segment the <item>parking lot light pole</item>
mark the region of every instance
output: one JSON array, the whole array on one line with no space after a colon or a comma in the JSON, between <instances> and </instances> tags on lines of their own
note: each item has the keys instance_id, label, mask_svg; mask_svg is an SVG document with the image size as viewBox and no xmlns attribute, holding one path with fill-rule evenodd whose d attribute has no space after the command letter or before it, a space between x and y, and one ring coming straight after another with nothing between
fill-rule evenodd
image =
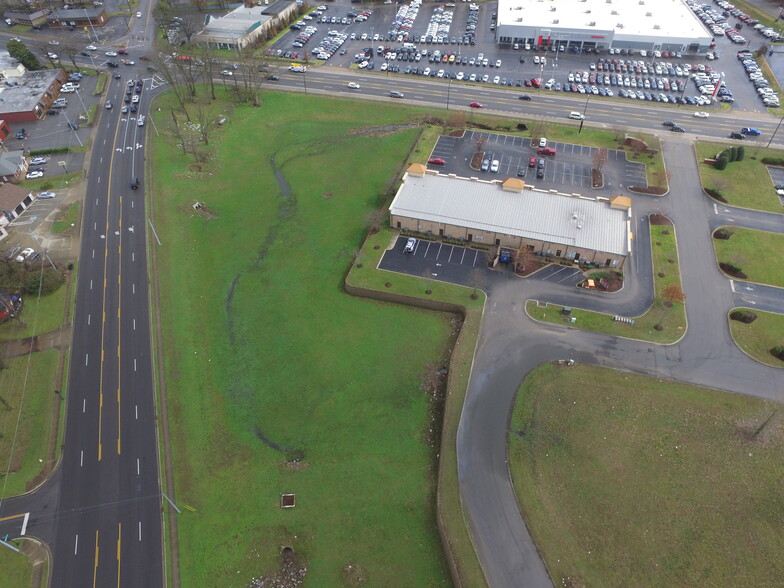
<instances>
[{"instance_id":1,"label":"parking lot light pole","mask_svg":"<svg viewBox=\"0 0 784 588\"><path fill-rule=\"evenodd\" d=\"M774 139L776 134L784 121L784 116L782 116L776 128L772 134L766 146L766 149L768 149ZM756 159L759 149L759 143L756 152L755 150L754 159Z\"/></svg>"}]
</instances>

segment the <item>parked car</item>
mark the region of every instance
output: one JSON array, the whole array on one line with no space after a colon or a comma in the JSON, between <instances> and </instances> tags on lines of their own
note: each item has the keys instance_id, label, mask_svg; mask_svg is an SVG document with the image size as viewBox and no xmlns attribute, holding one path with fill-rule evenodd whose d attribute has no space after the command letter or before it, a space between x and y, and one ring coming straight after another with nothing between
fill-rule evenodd
<instances>
[{"instance_id":1,"label":"parked car","mask_svg":"<svg viewBox=\"0 0 784 588\"><path fill-rule=\"evenodd\" d=\"M17 262L22 263L29 257L34 253L34 249L30 248L25 248L15 259Z\"/></svg>"},{"instance_id":2,"label":"parked car","mask_svg":"<svg viewBox=\"0 0 784 588\"><path fill-rule=\"evenodd\" d=\"M554 156L556 153L556 149L552 147L544 147L538 149L537 152L542 155Z\"/></svg>"},{"instance_id":3,"label":"parked car","mask_svg":"<svg viewBox=\"0 0 784 588\"><path fill-rule=\"evenodd\" d=\"M404 247L404 253L413 253L417 243L417 239L412 237L408 238L406 243Z\"/></svg>"},{"instance_id":4,"label":"parked car","mask_svg":"<svg viewBox=\"0 0 784 588\"><path fill-rule=\"evenodd\" d=\"M545 137L541 137L538 144L539 149L547 146L547 140Z\"/></svg>"},{"instance_id":5,"label":"parked car","mask_svg":"<svg viewBox=\"0 0 784 588\"><path fill-rule=\"evenodd\" d=\"M44 191L39 193L37 197L39 200L42 199L52 199L56 197L56 193L51 191Z\"/></svg>"},{"instance_id":6,"label":"parked car","mask_svg":"<svg viewBox=\"0 0 784 588\"><path fill-rule=\"evenodd\" d=\"M446 163L444 159L439 157L432 157L428 160L428 164L439 165L443 165Z\"/></svg>"},{"instance_id":7,"label":"parked car","mask_svg":"<svg viewBox=\"0 0 784 588\"><path fill-rule=\"evenodd\" d=\"M499 160L493 160L491 163L490 168L490 172L497 173L498 173L500 165L500 164Z\"/></svg>"},{"instance_id":8,"label":"parked car","mask_svg":"<svg viewBox=\"0 0 784 588\"><path fill-rule=\"evenodd\" d=\"M41 165L46 164L48 160L46 157L39 156L31 159L29 163L31 164L29 165Z\"/></svg>"},{"instance_id":9,"label":"parked car","mask_svg":"<svg viewBox=\"0 0 784 588\"><path fill-rule=\"evenodd\" d=\"M44 173L41 171L31 171L26 174L26 179L36 179L40 178L44 176Z\"/></svg>"},{"instance_id":10,"label":"parked car","mask_svg":"<svg viewBox=\"0 0 784 588\"><path fill-rule=\"evenodd\" d=\"M537 159L535 156L531 156L528 163L528 167L533 168L537 166Z\"/></svg>"}]
</instances>

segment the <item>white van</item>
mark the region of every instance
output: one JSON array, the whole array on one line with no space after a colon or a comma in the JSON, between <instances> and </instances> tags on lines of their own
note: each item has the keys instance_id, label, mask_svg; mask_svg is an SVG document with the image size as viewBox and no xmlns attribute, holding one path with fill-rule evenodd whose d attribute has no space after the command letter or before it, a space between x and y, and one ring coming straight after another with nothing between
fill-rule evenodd
<instances>
[{"instance_id":1,"label":"white van","mask_svg":"<svg viewBox=\"0 0 784 588\"><path fill-rule=\"evenodd\" d=\"M585 118L584 115L578 112L570 112L569 117L567 118L577 120L582 120Z\"/></svg>"}]
</instances>

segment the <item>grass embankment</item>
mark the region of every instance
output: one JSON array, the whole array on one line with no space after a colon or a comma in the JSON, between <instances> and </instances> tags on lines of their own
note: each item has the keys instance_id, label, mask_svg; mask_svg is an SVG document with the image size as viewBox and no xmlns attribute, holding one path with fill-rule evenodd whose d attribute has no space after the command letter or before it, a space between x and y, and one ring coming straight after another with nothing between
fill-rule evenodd
<instances>
[{"instance_id":1,"label":"grass embankment","mask_svg":"<svg viewBox=\"0 0 784 588\"><path fill-rule=\"evenodd\" d=\"M702 163L705 158L711 159L718 153L727 148L726 144L699 142L695 145L701 181L703 188L718 192L729 205L746 208L779 213L784 212L767 169L761 160L765 157L780 158L784 157L784 152L770 149L759 148L761 138L758 137L744 145L745 155L744 160L729 163L726 169L721 171L708 164ZM755 160L751 158L759 150Z\"/></svg>"},{"instance_id":2,"label":"grass embankment","mask_svg":"<svg viewBox=\"0 0 784 588\"><path fill-rule=\"evenodd\" d=\"M7 548L3 547L0 551L0 569L2 569L2 582L4 586L22 588L31 586L33 569L31 561L25 554L14 552Z\"/></svg>"},{"instance_id":3,"label":"grass embankment","mask_svg":"<svg viewBox=\"0 0 784 588\"><path fill-rule=\"evenodd\" d=\"M372 127L409 122L412 110L305 96L265 94L262 108L238 107L210 140L212 162L202 174L187 168L192 160L176 152L166 103L154 120L162 136L154 137L155 227L164 245L156 248L161 294L166 379L178 501L197 509L178 517L182 585L215 585L274 573L282 546L291 546L308 568L308 583L320 586L366 581L373 585L436 585L450 582L435 521L436 436L431 435L432 395L423 389L445 362L446 350L454 344L452 316L353 298L342 291L343 278L419 129L376 130ZM283 197L269 162L272 157L294 193ZM280 493L295 493L297 507L286 511L279 508ZM195 200L206 206L199 214L191 208Z\"/></svg>"},{"instance_id":4,"label":"grass embankment","mask_svg":"<svg viewBox=\"0 0 784 588\"><path fill-rule=\"evenodd\" d=\"M30 295L24 297L24 307L18 319L11 319L0 325L0 342L21 339L48 332L60 328L63 323L63 309L67 292L65 287L60 287L53 293L40 298Z\"/></svg>"},{"instance_id":5,"label":"grass embankment","mask_svg":"<svg viewBox=\"0 0 784 588\"><path fill-rule=\"evenodd\" d=\"M748 324L735 320L729 319L730 331L736 345L751 357L762 363L775 367L784 368L784 362L775 357L770 353L771 349L777 346L784 346L784 315L766 312L751 308L736 308L731 311L742 310L756 314L757 318L752 323Z\"/></svg>"},{"instance_id":6,"label":"grass embankment","mask_svg":"<svg viewBox=\"0 0 784 588\"><path fill-rule=\"evenodd\" d=\"M56 398L53 391L58 388L56 377L58 353L55 349L30 354L25 356L4 360L6 369L0 370L0 470L4 476L7 469L10 473L8 479L1 482L5 498L27 491L27 483L38 475L43 467L39 460L46 461L53 414L52 405Z\"/></svg>"},{"instance_id":7,"label":"grass embankment","mask_svg":"<svg viewBox=\"0 0 784 588\"><path fill-rule=\"evenodd\" d=\"M64 189L72 186L84 178L84 171L81 170L76 172L71 172L67 174L51 176L34 180L25 180L21 186L34 192L45 190L51 190ZM71 149L74 151L79 149Z\"/></svg>"},{"instance_id":8,"label":"grass embankment","mask_svg":"<svg viewBox=\"0 0 784 588\"><path fill-rule=\"evenodd\" d=\"M765 252L776 252L784 250L784 235L780 234L738 227L729 226L718 229L724 233L731 233L730 239L712 238L716 257L718 263L728 263L740 269L747 277L742 279L752 282L780 287L784 287L784 266L776 262L771 263L771 259Z\"/></svg>"},{"instance_id":9,"label":"grass embankment","mask_svg":"<svg viewBox=\"0 0 784 588\"><path fill-rule=\"evenodd\" d=\"M676 301L670 306L663 295L667 286L681 286L675 234L672 225L651 225L651 238L654 284L654 302L645 314L639 317L625 317L634 318L635 324L631 324L612 320L613 315L573 308L569 316L575 318L576 322L567 324L575 328L659 343L674 343L684 335L686 326L686 320L684 304ZM563 306L552 304L542 307L535 301L527 301L525 310L534 319L563 325L569 319L562 315Z\"/></svg>"},{"instance_id":10,"label":"grass embankment","mask_svg":"<svg viewBox=\"0 0 784 588\"><path fill-rule=\"evenodd\" d=\"M545 365L531 373L523 383L515 403L510 424L509 461L516 493L527 522L557 586L762 586L779 584L784 574L784 561L779 556L784 546L780 531L784 521L779 488L784 469L784 433L779 404L590 366L560 367Z\"/></svg>"}]
</instances>

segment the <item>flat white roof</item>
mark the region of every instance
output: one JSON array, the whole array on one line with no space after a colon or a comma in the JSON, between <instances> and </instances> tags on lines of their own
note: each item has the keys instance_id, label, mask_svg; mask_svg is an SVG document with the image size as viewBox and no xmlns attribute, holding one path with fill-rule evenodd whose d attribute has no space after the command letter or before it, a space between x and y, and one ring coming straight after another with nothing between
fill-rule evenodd
<instances>
[{"instance_id":1,"label":"flat white roof","mask_svg":"<svg viewBox=\"0 0 784 588\"><path fill-rule=\"evenodd\" d=\"M257 28L273 18L263 13L267 6L258 7L254 5L250 7L241 6L222 17L209 19L203 30L198 33L199 36L211 37L219 37L229 39L235 39L243 37L256 28Z\"/></svg>"},{"instance_id":2,"label":"flat white roof","mask_svg":"<svg viewBox=\"0 0 784 588\"><path fill-rule=\"evenodd\" d=\"M498 0L497 25L533 27L556 30L560 29L610 31L627 36L693 38L695 42L710 35L703 24L682 0L605 0Z\"/></svg>"},{"instance_id":3,"label":"flat white roof","mask_svg":"<svg viewBox=\"0 0 784 588\"><path fill-rule=\"evenodd\" d=\"M500 183L468 179L428 172L422 178L407 173L390 207L390 214L476 229L513 236L551 242L620 255L628 255L627 211L611 208L609 203L585 198L565 196L526 188L521 192L505 191Z\"/></svg>"}]
</instances>

